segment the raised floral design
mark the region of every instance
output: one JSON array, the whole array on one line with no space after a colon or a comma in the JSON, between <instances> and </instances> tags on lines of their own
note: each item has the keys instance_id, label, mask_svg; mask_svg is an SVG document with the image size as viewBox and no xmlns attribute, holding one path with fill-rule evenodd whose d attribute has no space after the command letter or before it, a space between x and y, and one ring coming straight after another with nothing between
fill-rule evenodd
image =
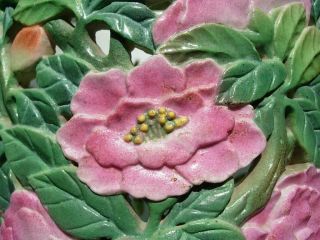
<instances>
[{"instance_id":1,"label":"raised floral design","mask_svg":"<svg viewBox=\"0 0 320 240\"><path fill-rule=\"evenodd\" d=\"M133 70L128 74L116 69L103 73L91 73L86 76L72 101L71 108L74 114L73 118L58 131L57 138L66 156L79 164L78 175L81 180L88 184L92 190L100 194L112 194L127 192L138 198L146 197L153 200L162 200L169 196L181 195L189 191L192 186L207 182L220 182L225 180L239 169L246 166L264 150L266 142L265 137L253 121L253 108L249 105L241 108L231 109L225 106L216 106L213 101L218 87L222 71L212 60L205 60L192 63L182 68L173 67L161 56L154 56L147 62ZM166 131L165 122L172 124L175 130ZM163 128L161 128L161 116L165 118ZM132 131L132 126L137 128Z\"/></svg>"},{"instance_id":2,"label":"raised floral design","mask_svg":"<svg viewBox=\"0 0 320 240\"><path fill-rule=\"evenodd\" d=\"M156 44L161 44L177 33L188 29L196 25L208 23L218 23L237 28L244 28L250 23L250 13L257 8L266 11L266 12L276 7L293 2L302 2L298 0L274 0L270 1L262 0L236 0L238 1L230 0L177 0L161 15L154 25L153 34ZM304 2L308 15L310 14L311 4L310 0L301 0Z\"/></svg>"},{"instance_id":3,"label":"raised floral design","mask_svg":"<svg viewBox=\"0 0 320 240\"><path fill-rule=\"evenodd\" d=\"M37 196L33 193L25 190L19 190L12 194L9 208L6 211L4 215L4 221L0 228L0 240L43 240L47 239L54 240L69 240L73 239L66 235L60 230L49 216L46 210L45 210Z\"/></svg>"},{"instance_id":4,"label":"raised floral design","mask_svg":"<svg viewBox=\"0 0 320 240\"><path fill-rule=\"evenodd\" d=\"M270 200L264 209L258 214L249 220L243 227L243 231L248 240L271 240L275 239L280 240L296 239L303 240L316 240L320 239L320 230L319 226L320 212L320 171L313 166L310 166L306 169L297 171L290 165L287 170L277 184Z\"/></svg>"}]
</instances>

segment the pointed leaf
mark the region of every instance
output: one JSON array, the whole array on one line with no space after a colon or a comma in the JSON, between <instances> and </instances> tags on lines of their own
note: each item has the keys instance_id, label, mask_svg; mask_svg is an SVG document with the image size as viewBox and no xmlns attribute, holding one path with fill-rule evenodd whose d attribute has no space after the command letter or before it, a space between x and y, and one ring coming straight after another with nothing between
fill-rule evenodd
<instances>
[{"instance_id":1,"label":"pointed leaf","mask_svg":"<svg viewBox=\"0 0 320 240\"><path fill-rule=\"evenodd\" d=\"M198 220L206 218L210 218L212 219L218 216L224 209L230 200L234 185L233 181L230 181L220 187L208 190L207 189L203 189L198 192L195 191L190 193L188 197L183 201L175 204L168 215L163 222L164 226L171 226L183 224L191 221Z\"/></svg>"},{"instance_id":2,"label":"pointed leaf","mask_svg":"<svg viewBox=\"0 0 320 240\"><path fill-rule=\"evenodd\" d=\"M7 208L9 204L10 200L11 193L14 191L14 187L9 177L1 167L0 170L0 216L2 211L3 213Z\"/></svg>"},{"instance_id":3,"label":"pointed leaf","mask_svg":"<svg viewBox=\"0 0 320 240\"><path fill-rule=\"evenodd\" d=\"M320 27L320 0L312 0L312 15L315 22L318 28Z\"/></svg>"},{"instance_id":4,"label":"pointed leaf","mask_svg":"<svg viewBox=\"0 0 320 240\"><path fill-rule=\"evenodd\" d=\"M35 190L41 201L47 208L51 216L60 228L73 236L83 239L94 239L102 237L106 237L114 239L118 237L136 233L138 227L137 222L129 207L129 205L122 195L104 197L93 193L87 186L80 182L74 171L70 168L61 168L59 169L54 169L34 175L30 179L30 183Z\"/></svg>"},{"instance_id":5,"label":"pointed leaf","mask_svg":"<svg viewBox=\"0 0 320 240\"><path fill-rule=\"evenodd\" d=\"M320 31L316 27L312 26L313 27L308 27L304 29L302 33L298 39L292 51L288 61L288 66L290 78L290 88L306 83L314 79L320 72Z\"/></svg>"},{"instance_id":6,"label":"pointed leaf","mask_svg":"<svg viewBox=\"0 0 320 240\"><path fill-rule=\"evenodd\" d=\"M70 102L78 87L81 81L84 76L89 70L87 66L79 60L66 55L56 55L43 59L38 65L36 70L37 72L36 79L39 87L44 89L47 94L52 98L59 107L61 114L68 118L72 116L70 109Z\"/></svg>"},{"instance_id":7,"label":"pointed leaf","mask_svg":"<svg viewBox=\"0 0 320 240\"><path fill-rule=\"evenodd\" d=\"M17 125L10 129L3 130L1 133L5 149L5 154L8 161L9 161L10 167L15 175L21 182L24 186L28 184L27 178L31 175L50 168L48 167L63 166L69 163L65 158L60 147L56 142L52 135L46 134L34 128Z\"/></svg>"},{"instance_id":8,"label":"pointed leaf","mask_svg":"<svg viewBox=\"0 0 320 240\"><path fill-rule=\"evenodd\" d=\"M249 103L262 98L268 93L275 89L283 83L286 77L286 71L285 67L280 60L276 59L272 59L270 60L266 60L262 62L255 62L244 60L236 62L227 69L224 75L217 101L222 104L230 104Z\"/></svg>"},{"instance_id":9,"label":"pointed leaf","mask_svg":"<svg viewBox=\"0 0 320 240\"><path fill-rule=\"evenodd\" d=\"M139 3L121 2L114 2L106 7L89 15L86 21L88 23L94 21L102 21L107 24L108 28L113 31L117 33L123 37L137 44L150 50L154 50L153 39L152 40L151 30L152 24L155 20L155 16L154 12L144 5Z\"/></svg>"},{"instance_id":10,"label":"pointed leaf","mask_svg":"<svg viewBox=\"0 0 320 240\"><path fill-rule=\"evenodd\" d=\"M260 58L253 44L242 34L231 28L225 26L214 24L207 24L192 29L182 33L174 37L163 45L159 47L158 52L165 55L170 60L174 62L179 63L186 61L192 58L214 58L218 63L224 64L241 59L254 60L259 60Z\"/></svg>"}]
</instances>

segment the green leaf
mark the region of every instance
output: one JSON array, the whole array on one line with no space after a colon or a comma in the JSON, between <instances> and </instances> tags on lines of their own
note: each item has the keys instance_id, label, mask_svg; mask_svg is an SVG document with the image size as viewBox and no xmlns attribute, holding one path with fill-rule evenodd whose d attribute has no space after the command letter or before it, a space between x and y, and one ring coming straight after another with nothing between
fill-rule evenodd
<instances>
[{"instance_id":1,"label":"green leaf","mask_svg":"<svg viewBox=\"0 0 320 240\"><path fill-rule=\"evenodd\" d=\"M261 103L258 106L255 110L255 121L259 127L264 133L266 137L269 137L271 134L273 130L274 126L274 118L272 109L274 108L275 104L275 99L271 97L272 98L267 98Z\"/></svg>"},{"instance_id":2,"label":"green leaf","mask_svg":"<svg viewBox=\"0 0 320 240\"><path fill-rule=\"evenodd\" d=\"M0 214L6 210L9 205L11 193L14 191L14 187L9 177L1 167L0 170Z\"/></svg>"},{"instance_id":3,"label":"green leaf","mask_svg":"<svg viewBox=\"0 0 320 240\"><path fill-rule=\"evenodd\" d=\"M274 26L273 22L272 22L271 18L262 11L258 9L257 9L252 13L250 22L248 28L248 30L244 30L243 33L247 38L255 44L255 46L261 46L271 42L273 40Z\"/></svg>"},{"instance_id":4,"label":"green leaf","mask_svg":"<svg viewBox=\"0 0 320 240\"><path fill-rule=\"evenodd\" d=\"M117 33L126 39L131 41L137 44L142 47L146 48L150 50L154 50L153 40L151 33L151 28L156 16L155 16L154 12L144 5L139 3L119 2L114 2L106 7L89 15L85 22L87 23L94 21L102 21L107 24L108 28L112 31Z\"/></svg>"},{"instance_id":5,"label":"green leaf","mask_svg":"<svg viewBox=\"0 0 320 240\"><path fill-rule=\"evenodd\" d=\"M221 104L230 104L249 103L262 98L268 93L274 90L283 83L286 77L286 71L285 67L281 61L277 59L272 59L261 62L257 62L245 60L241 60L236 62L227 69L224 75L217 101Z\"/></svg>"},{"instance_id":6,"label":"green leaf","mask_svg":"<svg viewBox=\"0 0 320 240\"><path fill-rule=\"evenodd\" d=\"M312 15L315 22L318 28L320 27L320 0L312 0Z\"/></svg>"},{"instance_id":7,"label":"green leaf","mask_svg":"<svg viewBox=\"0 0 320 240\"><path fill-rule=\"evenodd\" d=\"M318 167L320 167L320 76L308 86L304 86L298 89L292 101L293 112L290 118L293 132L300 145L304 148L308 156L308 160L314 163Z\"/></svg>"},{"instance_id":8,"label":"green leaf","mask_svg":"<svg viewBox=\"0 0 320 240\"><path fill-rule=\"evenodd\" d=\"M16 102L16 106L18 115L18 121L20 124L47 129L55 133L60 126L60 122L58 118L58 109L55 104L53 100L41 89L15 89L10 91L13 96Z\"/></svg>"},{"instance_id":9,"label":"green leaf","mask_svg":"<svg viewBox=\"0 0 320 240\"><path fill-rule=\"evenodd\" d=\"M7 8L6 7L5 12L0 12L0 19L2 31L0 34L1 39L0 42L0 46L2 46L5 42L6 37L7 33L11 26L12 26L13 22L12 18L13 10L12 8Z\"/></svg>"},{"instance_id":10,"label":"green leaf","mask_svg":"<svg viewBox=\"0 0 320 240\"><path fill-rule=\"evenodd\" d=\"M184 224L193 221L207 218L212 219L218 216L222 212L229 201L233 190L234 184L233 179L220 187L208 190L207 189L203 189L198 192L196 191L191 192L187 198L183 201L175 204L163 222L163 226L172 226Z\"/></svg>"},{"instance_id":11,"label":"green leaf","mask_svg":"<svg viewBox=\"0 0 320 240\"><path fill-rule=\"evenodd\" d=\"M129 209L129 206L125 199L122 195L104 197L93 193L87 186L80 182L74 171L70 168L55 169L35 175L30 178L30 183L35 190L41 201L45 205L54 221L58 224L60 228L75 237L82 239L94 239L102 237L115 238L131 234L134 235L138 227L137 220L133 214Z\"/></svg>"},{"instance_id":12,"label":"green leaf","mask_svg":"<svg viewBox=\"0 0 320 240\"><path fill-rule=\"evenodd\" d=\"M191 29L176 36L158 48L158 52L165 55L170 60L174 62L179 63L196 58L214 58L218 63L224 64L241 59L252 60L259 60L260 58L253 44L242 34L231 28L225 26L214 24L207 24Z\"/></svg>"},{"instance_id":13,"label":"green leaf","mask_svg":"<svg viewBox=\"0 0 320 240\"><path fill-rule=\"evenodd\" d=\"M317 28L313 26L314 27L309 27L305 28L300 36L297 41L293 49L288 61L288 66L290 78L290 83L289 81L290 88L306 83L314 79L320 72L320 32Z\"/></svg>"},{"instance_id":14,"label":"green leaf","mask_svg":"<svg viewBox=\"0 0 320 240\"><path fill-rule=\"evenodd\" d=\"M177 227L164 229L156 233L151 239L158 240L168 240L166 239L175 240L184 240L188 239L193 240L245 240L245 238L242 234L239 228L229 223L219 219L204 219L196 221L192 221L184 225L178 226Z\"/></svg>"},{"instance_id":15,"label":"green leaf","mask_svg":"<svg viewBox=\"0 0 320 240\"><path fill-rule=\"evenodd\" d=\"M272 48L273 55L278 57L282 60L286 59L290 53L294 46L298 38L305 27L307 23L306 22L306 15L304 5L300 3L289 4L281 7L275 19L274 40L271 48Z\"/></svg>"},{"instance_id":16,"label":"green leaf","mask_svg":"<svg viewBox=\"0 0 320 240\"><path fill-rule=\"evenodd\" d=\"M21 182L24 185L29 185L27 180L30 175L46 170L48 170L50 167L63 166L69 163L65 158L59 146L51 134L46 134L34 128L18 125L10 129L2 130L1 135L4 144L6 157L9 162L11 169L15 175Z\"/></svg>"},{"instance_id":17,"label":"green leaf","mask_svg":"<svg viewBox=\"0 0 320 240\"><path fill-rule=\"evenodd\" d=\"M15 8L14 15L15 20L27 25L32 25L41 22L45 21L54 17L65 10L65 3L70 2L70 0L67 1L63 0L19 0L17 7Z\"/></svg>"},{"instance_id":18,"label":"green leaf","mask_svg":"<svg viewBox=\"0 0 320 240\"><path fill-rule=\"evenodd\" d=\"M70 110L70 102L72 98L79 86L80 82L84 76L89 70L87 66L78 59L65 55L54 55L56 56L51 56L44 59L37 65L36 71L37 73L36 78L38 86L44 90L54 101L59 107L61 114L67 118L71 118L72 114Z\"/></svg>"}]
</instances>

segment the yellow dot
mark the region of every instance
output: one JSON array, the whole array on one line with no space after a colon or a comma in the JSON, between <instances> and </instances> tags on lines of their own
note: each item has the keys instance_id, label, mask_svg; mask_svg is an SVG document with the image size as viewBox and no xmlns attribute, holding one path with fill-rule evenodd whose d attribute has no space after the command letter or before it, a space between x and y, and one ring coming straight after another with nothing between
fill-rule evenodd
<instances>
[{"instance_id":1,"label":"yellow dot","mask_svg":"<svg viewBox=\"0 0 320 240\"><path fill-rule=\"evenodd\" d=\"M136 136L133 140L133 142L135 145L139 145L143 143L143 137L140 135Z\"/></svg>"},{"instance_id":2,"label":"yellow dot","mask_svg":"<svg viewBox=\"0 0 320 240\"><path fill-rule=\"evenodd\" d=\"M148 111L148 115L151 119L152 118L156 116L156 111L153 109L152 109Z\"/></svg>"},{"instance_id":3,"label":"yellow dot","mask_svg":"<svg viewBox=\"0 0 320 240\"><path fill-rule=\"evenodd\" d=\"M130 129L130 133L133 135L136 135L138 131L137 127L133 127Z\"/></svg>"},{"instance_id":4,"label":"yellow dot","mask_svg":"<svg viewBox=\"0 0 320 240\"><path fill-rule=\"evenodd\" d=\"M175 119L176 116L175 112L171 111L167 113L168 119L171 120Z\"/></svg>"},{"instance_id":5,"label":"yellow dot","mask_svg":"<svg viewBox=\"0 0 320 240\"><path fill-rule=\"evenodd\" d=\"M177 127L181 127L187 124L189 120L188 117L180 117L176 119L175 118L174 122L176 126Z\"/></svg>"},{"instance_id":6,"label":"yellow dot","mask_svg":"<svg viewBox=\"0 0 320 240\"><path fill-rule=\"evenodd\" d=\"M131 142L133 138L132 134L126 134L123 138L125 142Z\"/></svg>"},{"instance_id":7,"label":"yellow dot","mask_svg":"<svg viewBox=\"0 0 320 240\"><path fill-rule=\"evenodd\" d=\"M141 115L137 117L138 124L139 123L144 123L146 119L146 116L143 114L141 114Z\"/></svg>"},{"instance_id":8,"label":"yellow dot","mask_svg":"<svg viewBox=\"0 0 320 240\"><path fill-rule=\"evenodd\" d=\"M158 111L160 115L161 114L165 114L166 112L166 108L164 107L160 107Z\"/></svg>"},{"instance_id":9,"label":"yellow dot","mask_svg":"<svg viewBox=\"0 0 320 240\"><path fill-rule=\"evenodd\" d=\"M148 132L149 128L149 126L147 124L143 123L142 125L141 123L140 130L143 132Z\"/></svg>"},{"instance_id":10,"label":"yellow dot","mask_svg":"<svg viewBox=\"0 0 320 240\"><path fill-rule=\"evenodd\" d=\"M158 117L158 121L162 127L166 122L167 120L165 115L161 115Z\"/></svg>"},{"instance_id":11,"label":"yellow dot","mask_svg":"<svg viewBox=\"0 0 320 240\"><path fill-rule=\"evenodd\" d=\"M164 128L167 133L171 133L175 128L175 124L173 122L169 121L168 122L167 121L164 127Z\"/></svg>"}]
</instances>

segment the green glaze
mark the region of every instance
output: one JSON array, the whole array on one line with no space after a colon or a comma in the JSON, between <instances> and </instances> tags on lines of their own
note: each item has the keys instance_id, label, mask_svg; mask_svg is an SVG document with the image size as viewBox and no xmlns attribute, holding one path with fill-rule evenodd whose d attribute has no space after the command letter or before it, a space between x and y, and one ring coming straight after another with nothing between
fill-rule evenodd
<instances>
[{"instance_id":1,"label":"green glaze","mask_svg":"<svg viewBox=\"0 0 320 240\"><path fill-rule=\"evenodd\" d=\"M63 166L69 163L65 158L59 146L56 142L52 134L43 132L37 129L18 125L12 128L1 131L1 137L3 141L5 149L5 155L9 162L10 168L23 185L28 185L28 177L40 171L47 170L51 167Z\"/></svg>"},{"instance_id":2,"label":"green glaze","mask_svg":"<svg viewBox=\"0 0 320 240\"><path fill-rule=\"evenodd\" d=\"M320 150L319 146L320 136L319 130L320 126L320 77L319 77L309 84L311 85L300 87L295 94L293 100L288 100L288 103L292 109L292 114L290 119L291 123L291 127L294 134L297 140L300 144L305 150L307 154L307 159L309 159L318 167L320 167Z\"/></svg>"},{"instance_id":3,"label":"green glaze","mask_svg":"<svg viewBox=\"0 0 320 240\"><path fill-rule=\"evenodd\" d=\"M59 110L54 101L48 96L44 90L40 89L15 89L10 91L10 93L13 97L16 103L17 112L18 116L18 123L21 124L47 129L54 132L60 127Z\"/></svg>"},{"instance_id":4,"label":"green glaze","mask_svg":"<svg viewBox=\"0 0 320 240\"><path fill-rule=\"evenodd\" d=\"M36 79L38 86L46 92L53 100L58 107L61 114L66 118L70 118L72 115L70 108L70 102L78 87L82 78L89 71L89 67L82 61L73 57L66 55L55 55L44 59L37 65L36 72Z\"/></svg>"},{"instance_id":5,"label":"green glaze","mask_svg":"<svg viewBox=\"0 0 320 240\"><path fill-rule=\"evenodd\" d=\"M219 63L223 64L242 59L255 60L259 60L260 58L252 42L251 42L242 34L231 28L215 24L208 24L194 28L176 36L163 45L158 48L158 52L165 55L170 60L177 63L180 63L191 59L202 58L213 58Z\"/></svg>"},{"instance_id":6,"label":"green glaze","mask_svg":"<svg viewBox=\"0 0 320 240\"><path fill-rule=\"evenodd\" d=\"M9 205L11 193L14 191L14 187L12 182L9 177L9 175L1 166L0 171L0 213L5 211Z\"/></svg>"},{"instance_id":7,"label":"green glaze","mask_svg":"<svg viewBox=\"0 0 320 240\"><path fill-rule=\"evenodd\" d=\"M284 64L280 60L276 59L272 59L268 60L265 60L261 62L256 62L245 60L241 60L236 62L226 69L223 78L222 82L220 86L220 90L217 101L221 104L230 104L249 103L262 98L268 93L272 91L281 85L284 81L286 77L286 70Z\"/></svg>"},{"instance_id":8,"label":"green glaze","mask_svg":"<svg viewBox=\"0 0 320 240\"><path fill-rule=\"evenodd\" d=\"M126 39L131 41L142 47L146 48L150 50L154 50L153 40L152 39L151 30L152 24L155 19L155 13L143 4L135 3L119 2L115 2L100 10L94 12L87 17L85 21L87 23L94 21L102 21L113 31Z\"/></svg>"},{"instance_id":9,"label":"green glaze","mask_svg":"<svg viewBox=\"0 0 320 240\"><path fill-rule=\"evenodd\" d=\"M318 0L312 0L312 15L315 22L318 28L320 27L320 1Z\"/></svg>"},{"instance_id":10,"label":"green glaze","mask_svg":"<svg viewBox=\"0 0 320 240\"><path fill-rule=\"evenodd\" d=\"M243 31L243 34L258 47L265 45L271 42L272 42L273 38L274 30L274 25L270 17L265 13L258 9L257 8L252 14L249 25L247 29Z\"/></svg>"},{"instance_id":11,"label":"green glaze","mask_svg":"<svg viewBox=\"0 0 320 240\"><path fill-rule=\"evenodd\" d=\"M281 60L285 60L288 56L293 47L294 44L306 25L306 16L303 5L298 3L293 3L278 9L277 15L274 20L275 27L274 28L274 40L271 45L271 49L270 49L272 56L278 56Z\"/></svg>"},{"instance_id":12,"label":"green glaze","mask_svg":"<svg viewBox=\"0 0 320 240\"><path fill-rule=\"evenodd\" d=\"M133 235L137 234L139 225L133 212L129 210L129 206L125 199L122 195L105 197L94 194L86 185L82 184L76 175L73 168L57 168L34 175L30 179L30 183L37 193L43 203L48 209L51 216L60 227L73 236L83 239L96 239L100 237L120 238L126 235Z\"/></svg>"},{"instance_id":13,"label":"green glaze","mask_svg":"<svg viewBox=\"0 0 320 240\"><path fill-rule=\"evenodd\" d=\"M317 28L313 26L314 27L308 27L304 29L297 41L293 49L288 61L288 69L290 75L289 88L293 88L304 83L308 83L310 81L318 75L320 70L320 44L318 44L320 41L320 32Z\"/></svg>"}]
</instances>

